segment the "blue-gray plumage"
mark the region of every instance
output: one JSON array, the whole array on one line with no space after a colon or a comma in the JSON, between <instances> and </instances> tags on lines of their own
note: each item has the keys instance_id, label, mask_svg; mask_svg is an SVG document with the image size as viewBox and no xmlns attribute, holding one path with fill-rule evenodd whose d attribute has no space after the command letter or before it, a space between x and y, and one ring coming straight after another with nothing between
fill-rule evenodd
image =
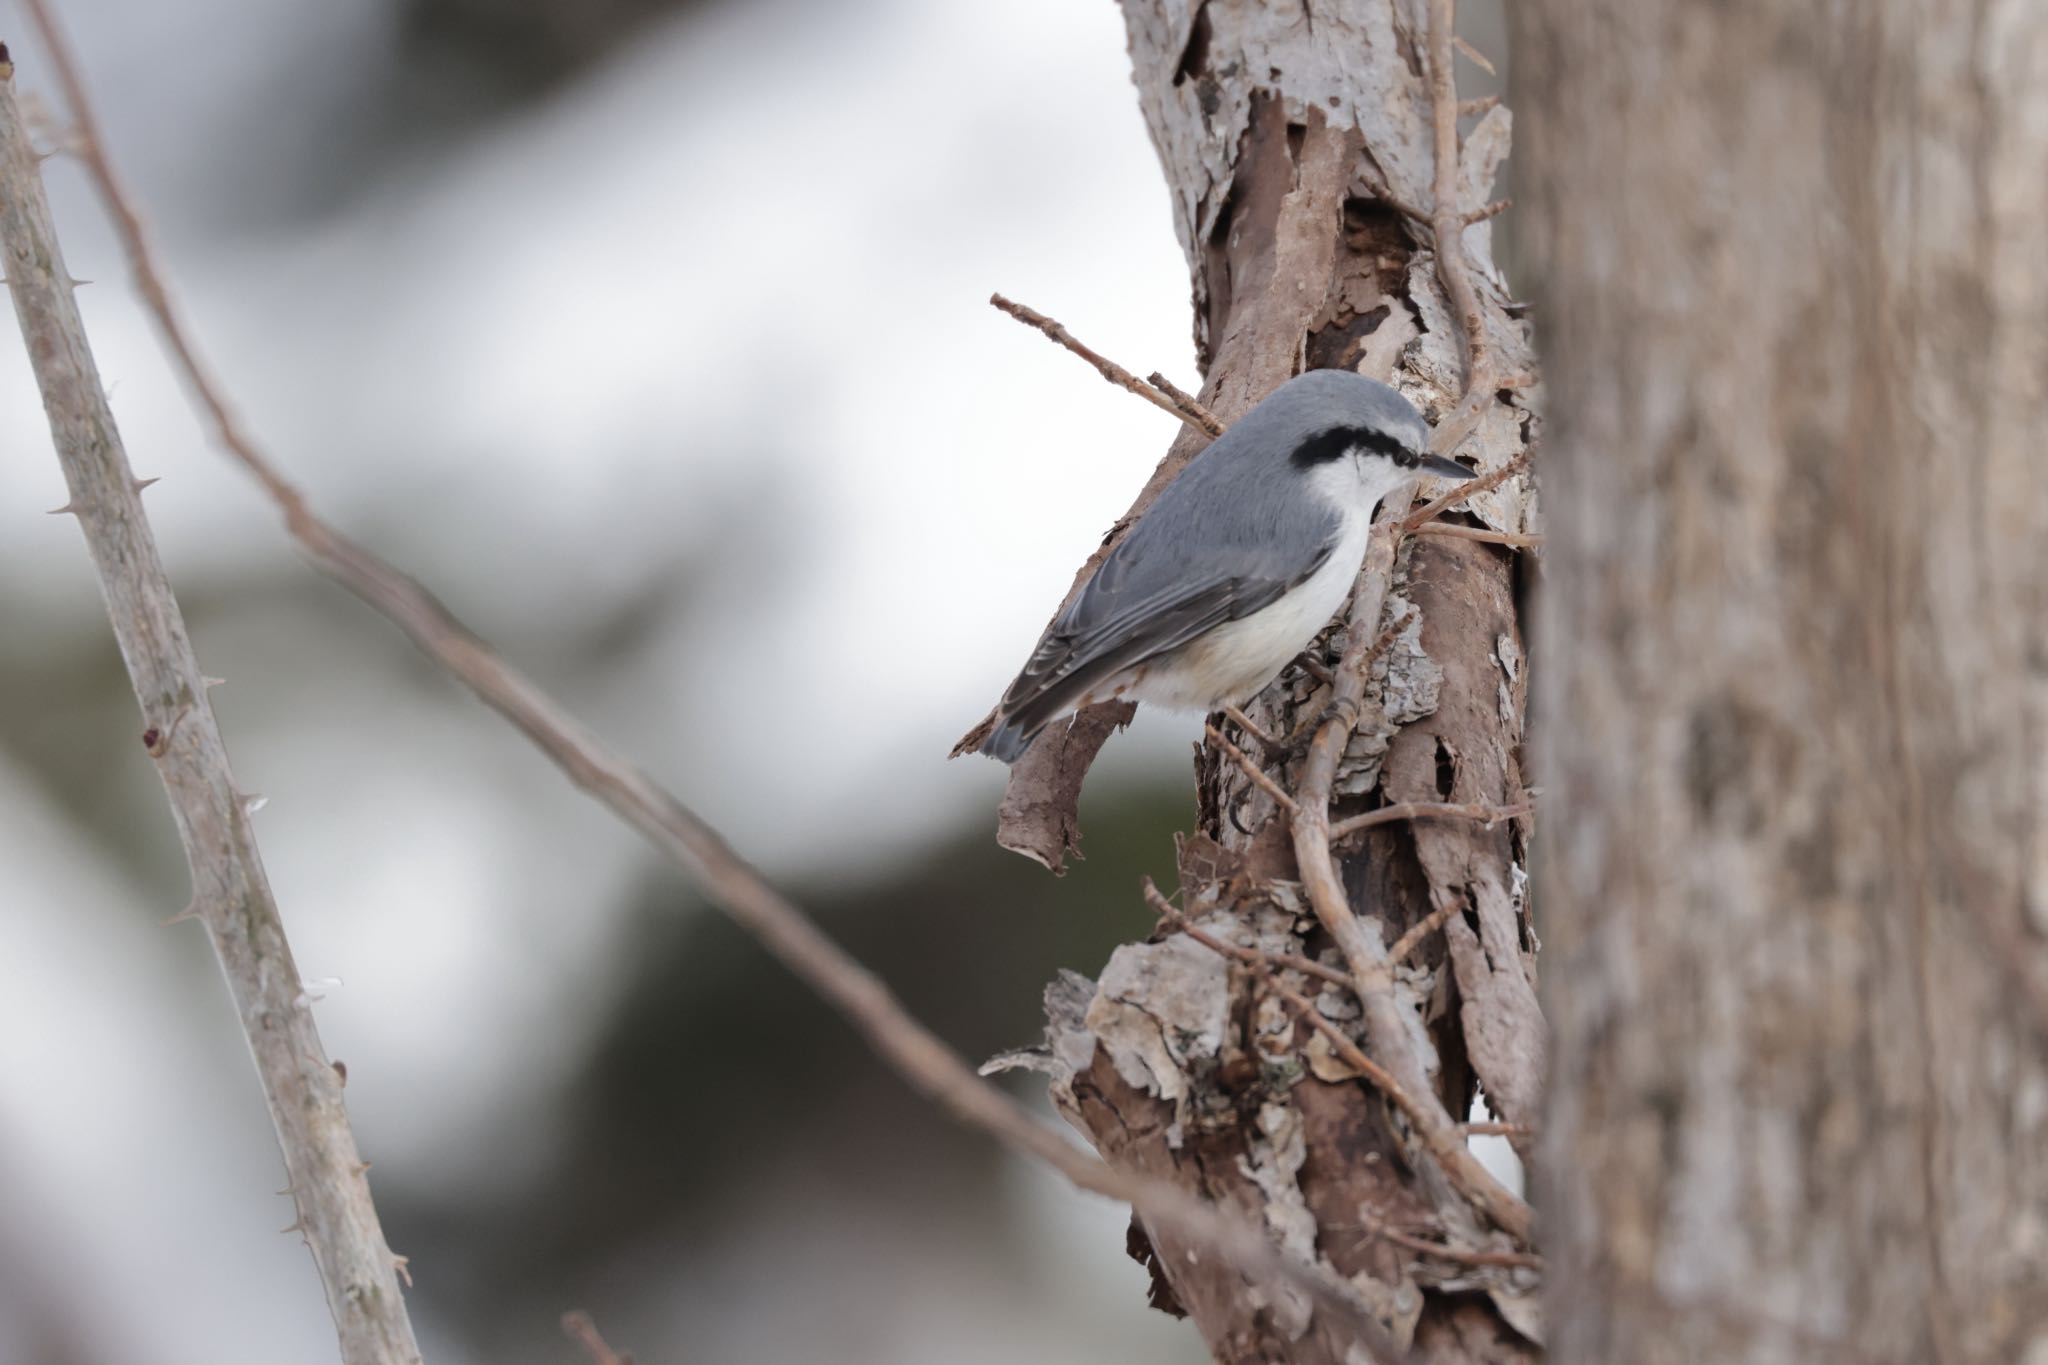
<instances>
[{"instance_id":1,"label":"blue-gray plumage","mask_svg":"<svg viewBox=\"0 0 2048 1365\"><path fill-rule=\"evenodd\" d=\"M1207 710L1247 700L1268 684L1325 626L1347 597L1361 565L1373 510L1385 495L1425 475L1463 480L1472 477L1463 467L1429 452L1429 427L1411 403L1391 387L1348 371L1317 369L1284 383L1190 461L1156 499L1046 632L1002 702L981 751L1013 763L1047 724L1092 702L1128 697L1174 708Z\"/></svg>"}]
</instances>

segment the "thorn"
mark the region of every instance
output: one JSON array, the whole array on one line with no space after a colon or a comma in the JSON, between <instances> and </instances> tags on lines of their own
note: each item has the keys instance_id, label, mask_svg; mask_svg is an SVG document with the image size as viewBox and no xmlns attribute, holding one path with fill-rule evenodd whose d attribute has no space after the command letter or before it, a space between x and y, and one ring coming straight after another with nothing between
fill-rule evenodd
<instances>
[{"instance_id":1,"label":"thorn","mask_svg":"<svg viewBox=\"0 0 2048 1365\"><path fill-rule=\"evenodd\" d=\"M1458 113L1462 116L1466 116L1482 114L1499 105L1501 97L1496 94L1459 102Z\"/></svg>"},{"instance_id":2,"label":"thorn","mask_svg":"<svg viewBox=\"0 0 2048 1365\"><path fill-rule=\"evenodd\" d=\"M413 1288L413 1280L409 1270L409 1258L392 1252L393 1270L407 1289Z\"/></svg>"},{"instance_id":3,"label":"thorn","mask_svg":"<svg viewBox=\"0 0 2048 1365\"><path fill-rule=\"evenodd\" d=\"M226 679L202 675L202 681L203 687L208 690L225 683Z\"/></svg>"},{"instance_id":4,"label":"thorn","mask_svg":"<svg viewBox=\"0 0 2048 1365\"><path fill-rule=\"evenodd\" d=\"M133 481L132 488L135 493L139 494L161 480L159 475Z\"/></svg>"},{"instance_id":5,"label":"thorn","mask_svg":"<svg viewBox=\"0 0 2048 1365\"><path fill-rule=\"evenodd\" d=\"M160 730L154 725L145 730L142 737L146 749L152 757L160 758L166 753L178 727L193 708L189 703L181 708L166 727Z\"/></svg>"},{"instance_id":6,"label":"thorn","mask_svg":"<svg viewBox=\"0 0 2048 1365\"><path fill-rule=\"evenodd\" d=\"M73 502L69 502L57 508L48 510L47 515L63 515L67 514L78 515L81 509Z\"/></svg>"},{"instance_id":7,"label":"thorn","mask_svg":"<svg viewBox=\"0 0 2048 1365\"><path fill-rule=\"evenodd\" d=\"M296 1232L303 1235L306 1230L302 1220L297 1219L279 1230L280 1235L290 1234Z\"/></svg>"},{"instance_id":8,"label":"thorn","mask_svg":"<svg viewBox=\"0 0 2048 1365\"><path fill-rule=\"evenodd\" d=\"M338 1079L339 1085L345 1089L348 1078L348 1072L345 1062L335 1058L330 1064Z\"/></svg>"},{"instance_id":9,"label":"thorn","mask_svg":"<svg viewBox=\"0 0 2048 1365\"><path fill-rule=\"evenodd\" d=\"M295 1006L303 1008L325 997L328 992L344 984L341 978L337 977L308 978L301 982L301 990L294 1002Z\"/></svg>"},{"instance_id":10,"label":"thorn","mask_svg":"<svg viewBox=\"0 0 2048 1365\"><path fill-rule=\"evenodd\" d=\"M253 815L265 807L268 801L268 797L262 794L245 794L242 798L242 809L246 815Z\"/></svg>"},{"instance_id":11,"label":"thorn","mask_svg":"<svg viewBox=\"0 0 2048 1365\"><path fill-rule=\"evenodd\" d=\"M68 278L67 282L70 287L74 289L84 287L95 283L95 281L88 279L83 280L74 278Z\"/></svg>"},{"instance_id":12,"label":"thorn","mask_svg":"<svg viewBox=\"0 0 2048 1365\"><path fill-rule=\"evenodd\" d=\"M372 1167L372 1163L366 1160L362 1160L357 1163L356 1172L359 1176L366 1176Z\"/></svg>"},{"instance_id":13,"label":"thorn","mask_svg":"<svg viewBox=\"0 0 2048 1365\"><path fill-rule=\"evenodd\" d=\"M196 897L187 907L176 914L160 921L160 927L168 927L189 920L196 920L201 918L198 899Z\"/></svg>"}]
</instances>

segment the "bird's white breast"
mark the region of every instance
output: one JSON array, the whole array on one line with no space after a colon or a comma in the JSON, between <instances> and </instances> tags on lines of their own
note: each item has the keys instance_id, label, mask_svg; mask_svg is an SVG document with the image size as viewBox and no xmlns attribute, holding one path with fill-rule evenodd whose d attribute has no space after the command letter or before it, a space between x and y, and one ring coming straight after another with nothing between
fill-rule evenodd
<instances>
[{"instance_id":1,"label":"bird's white breast","mask_svg":"<svg viewBox=\"0 0 2048 1365\"><path fill-rule=\"evenodd\" d=\"M1357 453L1326 462L1307 472L1307 492L1331 506L1341 517L1338 543L1317 570L1266 608L1219 627L1169 655L1152 659L1116 676L1084 700L1127 697L1176 710L1211 711L1226 703L1242 704L1270 683L1314 638L1344 606L1354 586L1368 542L1373 512L1385 495L1413 479L1384 460L1363 460Z\"/></svg>"},{"instance_id":2,"label":"bird's white breast","mask_svg":"<svg viewBox=\"0 0 2048 1365\"><path fill-rule=\"evenodd\" d=\"M1315 573L1270 605L1246 617L1223 624L1168 658L1155 661L1131 687L1129 694L1147 702L1176 709L1210 710L1227 702L1242 703L1262 689L1308 645L1344 604L1360 570L1369 531L1368 515L1356 514L1348 517L1337 546Z\"/></svg>"}]
</instances>

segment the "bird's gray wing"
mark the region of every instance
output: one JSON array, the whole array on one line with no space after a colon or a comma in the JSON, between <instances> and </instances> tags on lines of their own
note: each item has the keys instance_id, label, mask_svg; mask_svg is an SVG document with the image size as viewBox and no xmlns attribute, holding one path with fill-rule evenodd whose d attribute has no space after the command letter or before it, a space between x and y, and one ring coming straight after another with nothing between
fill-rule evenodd
<instances>
[{"instance_id":1,"label":"bird's gray wing","mask_svg":"<svg viewBox=\"0 0 2048 1365\"><path fill-rule=\"evenodd\" d=\"M1275 540L1269 527L1249 527L1252 536L1217 536L1236 527L1179 526L1172 507L1158 507L1169 515L1147 526L1148 516L1110 555L1071 605L1051 624L999 707L1004 722L1026 737L1069 708L1089 690L1124 669L1181 647L1221 624L1248 616L1272 603L1321 567L1335 548L1340 524L1334 515L1318 513L1306 533Z\"/></svg>"}]
</instances>

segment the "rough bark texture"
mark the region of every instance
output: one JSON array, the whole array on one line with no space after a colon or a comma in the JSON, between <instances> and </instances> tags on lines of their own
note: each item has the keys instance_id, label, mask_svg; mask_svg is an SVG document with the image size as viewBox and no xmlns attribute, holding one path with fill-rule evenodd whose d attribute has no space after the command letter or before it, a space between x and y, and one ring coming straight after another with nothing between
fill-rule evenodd
<instances>
[{"instance_id":1,"label":"rough bark texture","mask_svg":"<svg viewBox=\"0 0 2048 1365\"><path fill-rule=\"evenodd\" d=\"M1543 1145L1553 1347L1559 1361L2024 1362L2048 1361L2048 517L2048 10L2033 0L1870 0L1854 5L1702 5L1681 0L1525 0L1515 47L1532 252L1556 411L1545 474L1552 525L1541 646L1549 842L1541 862L1555 1067Z\"/></svg>"},{"instance_id":2,"label":"rough bark texture","mask_svg":"<svg viewBox=\"0 0 2048 1365\"><path fill-rule=\"evenodd\" d=\"M1391 205L1426 206L1432 177L1423 7L1378 0L1292 6L1176 0L1124 0L1136 86L1164 167L1193 278L1205 405L1228 422L1300 369L1343 365L1396 383L1435 421L1458 401L1464 338L1444 304L1426 234ZM1180 935L1118 949L1096 983L1069 976L1047 993L1057 1101L1114 1167L1162 1176L1262 1220L1289 1250L1345 1275L1400 1342L1422 1360L1524 1362L1539 1356L1534 1276L1510 1239L1470 1206L1384 1097L1294 1015L1260 974ZM1454 906L1451 937L1429 941L1396 971L1397 1018L1426 1062L1433 1099L1461 1120L1477 1087L1518 1119L1533 1108L1543 1057L1520 863L1526 828L1422 823L1377 828L1344 846L1339 869L1356 912L1388 943L1439 904ZM1356 629L1394 628L1339 777L1339 816L1400 800L1519 801L1523 677L1514 552L1472 541L1420 536L1407 541L1383 616ZM1303 901L1285 819L1231 761L1205 749L1197 763L1202 827L1180 847L1181 902L1191 920L1222 939L1345 966ZM1161 1300L1185 1309L1221 1362L1355 1362L1371 1359L1353 1338L1283 1286L1259 1284L1153 1228ZM1510 318L1483 223L1467 231L1490 339L1505 374L1528 368L1527 338ZM1488 472L1521 455L1533 419L1506 394L1490 404L1461 454ZM1471 207L1481 203L1507 148L1509 116L1496 108L1469 130L1460 173ZM1290 669L1253 710L1275 732L1317 714L1327 693L1307 675ZM1476 500L1475 516L1499 531L1532 531L1531 487L1520 476ZM1366 1034L1354 993L1292 971L1279 975L1355 1039ZM1496 1254L1485 1263L1413 1250L1401 1238ZM1205 439L1185 433L1162 464L1156 489Z\"/></svg>"}]
</instances>

